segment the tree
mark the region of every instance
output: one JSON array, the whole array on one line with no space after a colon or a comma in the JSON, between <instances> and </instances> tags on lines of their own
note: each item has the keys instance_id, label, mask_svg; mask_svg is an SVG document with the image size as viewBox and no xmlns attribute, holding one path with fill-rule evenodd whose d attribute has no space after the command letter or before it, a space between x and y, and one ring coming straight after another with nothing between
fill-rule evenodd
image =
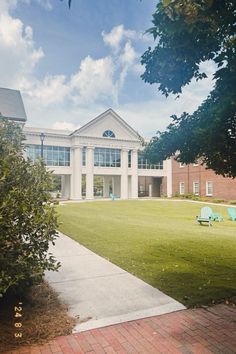
<instances>
[{"instance_id":1,"label":"tree","mask_svg":"<svg viewBox=\"0 0 236 354\"><path fill-rule=\"evenodd\" d=\"M236 45L236 33L235 29L236 17L236 2L231 0L162 0L157 4L156 11L153 15L153 26L149 31L158 42L153 51L150 47L143 55L141 61L145 68L142 78L145 82L152 84L157 83L161 93L165 95L174 94L179 95L185 85L189 84L192 78L199 80L206 78L206 73L200 71L201 63L208 60L213 60L217 67L214 77L214 88L208 97L193 114L183 113L180 117L172 116L173 121L163 133L158 132L146 149L146 156L154 163L176 154L177 160L187 164L199 159L218 174L225 176L236 177Z\"/></svg>"},{"instance_id":2,"label":"tree","mask_svg":"<svg viewBox=\"0 0 236 354\"><path fill-rule=\"evenodd\" d=\"M72 0L68 0L68 5L70 9L72 2ZM64 0L60 0L62 1Z\"/></svg>"},{"instance_id":3,"label":"tree","mask_svg":"<svg viewBox=\"0 0 236 354\"><path fill-rule=\"evenodd\" d=\"M57 226L57 219L50 195L47 191L51 185L51 173L47 172L43 162L39 161L34 165L24 158L23 145L23 136L21 127L14 123L1 119L0 122L0 250L0 297L10 288L19 288L30 284L41 279L45 270L58 270L59 264L51 254L48 254L49 243L54 241L57 236L56 228Z\"/></svg>"}]
</instances>

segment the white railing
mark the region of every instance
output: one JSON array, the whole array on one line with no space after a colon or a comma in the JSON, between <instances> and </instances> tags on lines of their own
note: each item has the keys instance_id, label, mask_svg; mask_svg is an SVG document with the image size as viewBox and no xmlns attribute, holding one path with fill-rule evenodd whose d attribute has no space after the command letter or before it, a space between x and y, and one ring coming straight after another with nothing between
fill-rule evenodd
<instances>
[{"instance_id":1,"label":"white railing","mask_svg":"<svg viewBox=\"0 0 236 354\"><path fill-rule=\"evenodd\" d=\"M138 169L159 169L157 170L163 169L163 163L155 164L150 164L146 162L140 162L142 163L138 163Z\"/></svg>"}]
</instances>

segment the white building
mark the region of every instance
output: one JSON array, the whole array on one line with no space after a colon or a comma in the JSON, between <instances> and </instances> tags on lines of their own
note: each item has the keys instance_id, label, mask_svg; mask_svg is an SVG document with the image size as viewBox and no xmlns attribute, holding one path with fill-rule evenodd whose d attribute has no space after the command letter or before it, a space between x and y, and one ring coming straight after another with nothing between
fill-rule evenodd
<instances>
[{"instance_id":1,"label":"white building","mask_svg":"<svg viewBox=\"0 0 236 354\"><path fill-rule=\"evenodd\" d=\"M108 198L110 193L120 198L125 199L141 197L158 197L164 195L170 197L174 194L192 193L196 195L221 198L226 200L235 199L235 180L217 175L212 171L198 164L186 165L177 163L173 157L158 165L151 165L142 160L140 152L142 148L138 134L120 117L111 109L105 112L74 132L47 129L31 128L25 126L27 119L20 91L0 87L0 119L6 119L14 121L23 126L26 137L27 149L27 154L33 161L43 156L48 169L56 175L60 176L62 188L62 197L67 199L78 200L82 198L91 199L98 197ZM42 146L40 136L45 137Z\"/></svg>"},{"instance_id":2,"label":"white building","mask_svg":"<svg viewBox=\"0 0 236 354\"><path fill-rule=\"evenodd\" d=\"M122 199L145 197L158 197L162 195L172 196L172 169L171 160L167 160L158 165L150 165L139 156L142 149L138 134L118 115L111 108L74 132L48 129L31 128L24 125L27 120L23 102L19 91L0 87L0 118L7 118L23 125L27 144L26 154L34 161L42 156L48 169L52 170L54 174L61 176L62 191L62 197L67 199L78 200L82 198L91 199L95 197L109 197L110 193ZM95 181L100 176L100 190L96 190ZM103 181L101 189L101 180Z\"/></svg>"},{"instance_id":3,"label":"white building","mask_svg":"<svg viewBox=\"0 0 236 354\"><path fill-rule=\"evenodd\" d=\"M171 196L171 165L170 160L163 161L163 164L155 165L149 165L138 156L138 151L142 149L138 134L118 115L111 108L72 133L56 130L24 127L24 131L26 136L27 154L33 161L42 154L48 169L52 170L54 174L62 176L62 197L74 200L79 200L83 198L90 199L96 198L97 194L101 197L108 198L110 193L122 199L136 198L144 196L155 197L163 195ZM94 186L94 182L97 175L103 178L103 186L102 191L97 192ZM43 133L44 138L43 143L43 150L40 136Z\"/></svg>"}]
</instances>

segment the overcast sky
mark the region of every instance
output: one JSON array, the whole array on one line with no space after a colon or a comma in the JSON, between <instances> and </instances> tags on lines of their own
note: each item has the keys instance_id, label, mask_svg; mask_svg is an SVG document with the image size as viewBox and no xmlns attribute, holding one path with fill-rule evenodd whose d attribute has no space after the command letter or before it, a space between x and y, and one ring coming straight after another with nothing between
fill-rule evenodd
<instances>
[{"instance_id":1,"label":"overcast sky","mask_svg":"<svg viewBox=\"0 0 236 354\"><path fill-rule=\"evenodd\" d=\"M67 0L62 1L56 0L0 0L0 86L21 90L28 118L28 126L68 129L72 130L84 124L109 108L112 108L136 130L144 136L150 137L154 135L157 130L163 130L170 121L169 117L173 114L179 115L184 111L192 113L207 96L212 86L212 74L214 70L213 64L209 62L204 64L209 78L197 83L193 82L185 88L180 99L173 97L166 98L159 93L156 85L145 84L140 77L144 69L140 64L140 57L147 48L155 45L151 36L144 34L147 29L152 26L151 17L157 1L145 0L73 0L71 10L68 9Z\"/></svg>"}]
</instances>

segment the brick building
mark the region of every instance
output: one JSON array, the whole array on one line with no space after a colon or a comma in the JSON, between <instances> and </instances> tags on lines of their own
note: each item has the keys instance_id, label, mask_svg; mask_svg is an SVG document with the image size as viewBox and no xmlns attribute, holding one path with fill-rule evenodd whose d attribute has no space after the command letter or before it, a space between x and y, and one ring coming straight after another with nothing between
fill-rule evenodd
<instances>
[{"instance_id":1,"label":"brick building","mask_svg":"<svg viewBox=\"0 0 236 354\"><path fill-rule=\"evenodd\" d=\"M217 175L211 170L206 168L198 163L194 164L185 165L178 162L172 158L172 195L179 194L193 194L197 195L201 197L210 197L219 199L232 200L236 200L236 179L228 178L221 176Z\"/></svg>"}]
</instances>

